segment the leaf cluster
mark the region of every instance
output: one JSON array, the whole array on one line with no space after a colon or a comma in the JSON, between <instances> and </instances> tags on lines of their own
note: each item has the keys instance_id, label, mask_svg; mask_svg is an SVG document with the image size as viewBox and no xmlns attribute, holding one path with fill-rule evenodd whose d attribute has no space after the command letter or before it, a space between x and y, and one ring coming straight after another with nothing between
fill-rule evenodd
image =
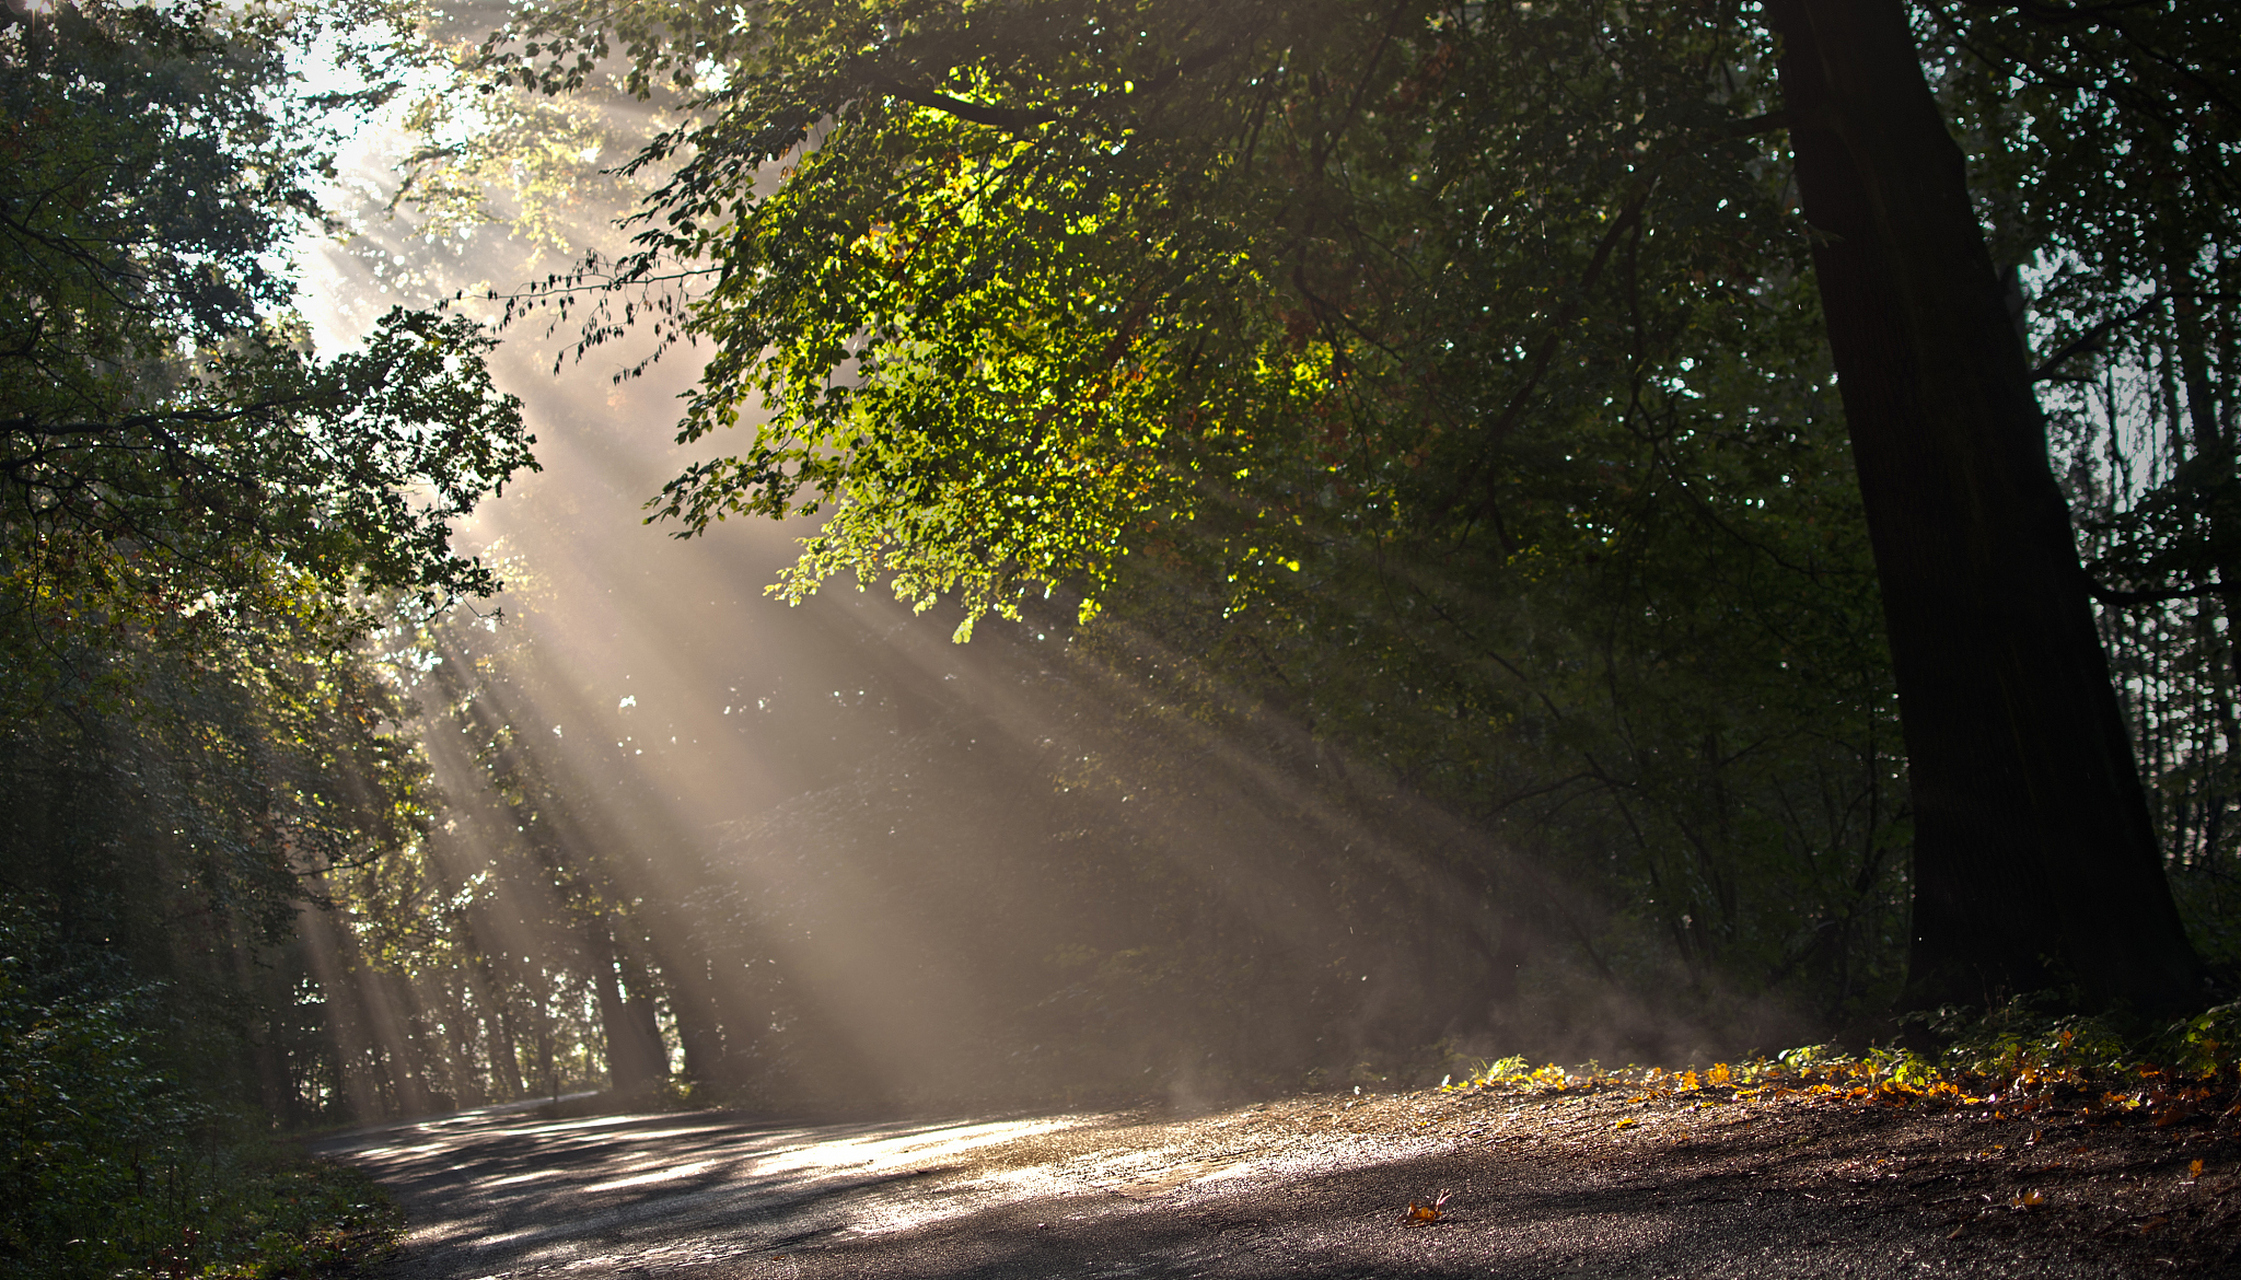
<instances>
[{"instance_id":1,"label":"leaf cluster","mask_svg":"<svg viewBox=\"0 0 2241 1280\"><path fill-rule=\"evenodd\" d=\"M230 607L275 583L300 579L335 598L354 590L485 594L496 584L487 570L447 549L449 524L532 460L516 401L492 388L484 358L491 341L464 320L395 311L362 349L323 361L307 351L302 328L280 311L292 289L277 263L301 223L318 212L310 189L325 161L292 93L288 28L280 14L71 6L0 29L0 118L12 139L12 179L0 198L0 454L0 514L13 593L33 600L71 596L102 619Z\"/></svg>"}]
</instances>

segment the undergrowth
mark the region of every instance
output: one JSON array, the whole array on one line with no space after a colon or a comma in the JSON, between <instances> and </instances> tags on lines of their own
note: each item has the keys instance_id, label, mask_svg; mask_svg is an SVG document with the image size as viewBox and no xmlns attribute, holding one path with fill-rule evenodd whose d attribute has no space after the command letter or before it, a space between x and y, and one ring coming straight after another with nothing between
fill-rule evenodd
<instances>
[{"instance_id":1,"label":"undergrowth","mask_svg":"<svg viewBox=\"0 0 2241 1280\"><path fill-rule=\"evenodd\" d=\"M277 1146L231 1151L206 1169L187 1212L177 1216L176 1235L110 1275L116 1280L151 1280L193 1277L202 1280L302 1280L338 1275L390 1253L402 1235L402 1214L384 1192L358 1171L330 1162L309 1160Z\"/></svg>"},{"instance_id":2,"label":"undergrowth","mask_svg":"<svg viewBox=\"0 0 2241 1280\"><path fill-rule=\"evenodd\" d=\"M162 1002L161 988L126 984L100 965L64 953L31 914L0 900L0 1278L7 1280L260 1280L319 1276L385 1253L400 1233L400 1214L363 1174L310 1159L263 1132L258 1117L237 1113L182 1085L149 1021Z\"/></svg>"},{"instance_id":3,"label":"undergrowth","mask_svg":"<svg viewBox=\"0 0 2241 1280\"><path fill-rule=\"evenodd\" d=\"M100 1164L103 1153L48 1150L14 1162L6 1180L13 1202L0 1212L0 1276L13 1280L283 1280L336 1276L392 1251L402 1234L402 1214L385 1192L356 1169L307 1158L283 1140L260 1137L168 1145L159 1141L142 1148L105 1195L85 1195L89 1164Z\"/></svg>"},{"instance_id":4,"label":"undergrowth","mask_svg":"<svg viewBox=\"0 0 2241 1280\"><path fill-rule=\"evenodd\" d=\"M2241 1003L2224 1005L2144 1035L2127 1033L2107 1017L2049 1014L2025 999L1989 1013L1945 1009L1919 1018L1937 1049L1875 1048L1855 1054L1822 1044L1698 1068L1533 1065L1520 1055L1481 1063L1462 1081L1442 1084L1444 1091L1485 1090L1544 1095L1626 1088L1638 1101L1682 1097L1704 1102L1793 1097L1872 1105L1988 1108L1998 1117L2020 1117L2054 1105L2109 1120L2169 1126L2191 1121L2241 1122Z\"/></svg>"}]
</instances>

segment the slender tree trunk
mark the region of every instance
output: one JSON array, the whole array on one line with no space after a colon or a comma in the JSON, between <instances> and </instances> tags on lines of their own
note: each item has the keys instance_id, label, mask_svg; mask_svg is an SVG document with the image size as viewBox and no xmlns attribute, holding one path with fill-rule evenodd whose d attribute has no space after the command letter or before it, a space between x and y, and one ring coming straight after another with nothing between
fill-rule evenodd
<instances>
[{"instance_id":1,"label":"slender tree trunk","mask_svg":"<svg viewBox=\"0 0 2241 1280\"><path fill-rule=\"evenodd\" d=\"M2235 448L2226 431L2213 375L2192 261L2200 246L2189 244L2172 254L2165 286L2171 297L2178 359L2185 402L2186 446L2179 479L2185 480L2190 470L2195 491L2189 498L2206 510L2217 510L2224 492L2235 482ZM2218 580L2217 599L2227 621L2228 637L2241 635L2241 557L2221 542L2215 564ZM2237 694L2241 694L2241 644L2228 643L2228 659ZM2173 404L2174 436L2179 435L2180 408Z\"/></svg>"},{"instance_id":2,"label":"slender tree trunk","mask_svg":"<svg viewBox=\"0 0 2241 1280\"><path fill-rule=\"evenodd\" d=\"M535 969L536 989L533 1010L535 1043L542 1091L557 1101L559 1086L556 1055L556 1030L551 1007L555 985L548 971Z\"/></svg>"},{"instance_id":3,"label":"slender tree trunk","mask_svg":"<svg viewBox=\"0 0 2241 1280\"><path fill-rule=\"evenodd\" d=\"M675 944L655 956L669 989L670 1002L684 1059L684 1075L693 1080L709 1084L723 1078L725 1047L720 1015L705 957L698 953L688 931L672 919L664 924Z\"/></svg>"},{"instance_id":4,"label":"slender tree trunk","mask_svg":"<svg viewBox=\"0 0 2241 1280\"><path fill-rule=\"evenodd\" d=\"M2197 1001L2202 971L2173 905L2066 511L2047 460L2043 417L2031 391L2025 357L1969 199L1964 163L1925 81L1901 0L1770 0L1769 13L1783 43L1781 81L1818 280L1876 558L1894 664L1916 816L1908 1005L1987 1004L2015 993L2078 984L2087 999L2164 1013Z\"/></svg>"},{"instance_id":5,"label":"slender tree trunk","mask_svg":"<svg viewBox=\"0 0 2241 1280\"><path fill-rule=\"evenodd\" d=\"M298 907L297 930L305 945L306 964L322 992L326 1034L332 1044L337 1066L337 1088L346 1114L354 1121L362 1123L380 1119L384 1113L372 1067L379 1061L381 1045L364 987L352 972L346 934L323 909L305 904ZM324 892L324 883L314 879L311 887Z\"/></svg>"},{"instance_id":6,"label":"slender tree trunk","mask_svg":"<svg viewBox=\"0 0 2241 1280\"><path fill-rule=\"evenodd\" d=\"M467 983L454 976L438 988L444 999L443 1016L449 1051L448 1090L454 1107L464 1108L479 1106L490 1100L489 1083L492 1073L484 1071L478 1059L475 1031L481 1022L478 1004L471 999Z\"/></svg>"},{"instance_id":7,"label":"slender tree trunk","mask_svg":"<svg viewBox=\"0 0 2241 1280\"><path fill-rule=\"evenodd\" d=\"M267 1116L280 1123L293 1122L299 1110L296 1092L289 1086L278 1041L281 1033L280 1018L273 1015L286 1013L287 1004L284 996L276 1000L257 999L255 1004L269 1012L251 1023L246 1037L260 1105ZM238 990L263 995L254 944L239 918L229 921L229 951Z\"/></svg>"},{"instance_id":8,"label":"slender tree trunk","mask_svg":"<svg viewBox=\"0 0 2241 1280\"><path fill-rule=\"evenodd\" d=\"M394 1085L404 1115L421 1115L452 1110L456 1105L444 1076L448 1056L443 1039L432 1030L432 1023L413 983L401 973L365 972L380 1008L385 1011L395 1047L391 1060Z\"/></svg>"},{"instance_id":9,"label":"slender tree trunk","mask_svg":"<svg viewBox=\"0 0 2241 1280\"><path fill-rule=\"evenodd\" d=\"M467 973L471 990L491 1044L495 1084L509 1101L526 1096L525 1082L521 1074L518 1043L510 1022L505 983L495 980L486 958L468 962Z\"/></svg>"},{"instance_id":10,"label":"slender tree trunk","mask_svg":"<svg viewBox=\"0 0 2241 1280\"><path fill-rule=\"evenodd\" d=\"M623 1007L642 1060L642 1070L648 1080L666 1080L669 1075L669 1053L660 1030L653 974L637 946L632 945L618 950L618 972L622 982Z\"/></svg>"}]
</instances>

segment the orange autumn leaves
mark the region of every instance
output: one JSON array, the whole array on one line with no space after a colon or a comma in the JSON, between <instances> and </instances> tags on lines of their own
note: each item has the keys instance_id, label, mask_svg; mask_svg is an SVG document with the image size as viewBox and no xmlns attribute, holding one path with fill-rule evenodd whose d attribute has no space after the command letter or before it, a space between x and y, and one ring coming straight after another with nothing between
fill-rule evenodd
<instances>
[{"instance_id":1,"label":"orange autumn leaves","mask_svg":"<svg viewBox=\"0 0 2241 1280\"><path fill-rule=\"evenodd\" d=\"M1877 1053L1861 1059L1794 1050L1777 1059L1668 1071L1660 1068L1605 1070L1593 1063L1571 1072L1552 1063L1534 1070L1515 1057L1493 1065L1453 1089L1499 1089L1542 1096L1629 1088L1629 1104L1682 1098L1700 1105L1782 1099L1896 1106L1991 1107L1994 1119L2025 1116L2052 1102L2089 1112L2149 1120L2160 1128L2194 1119L2241 1119L2241 1092L2222 1079L2179 1074L2151 1065L2092 1072L2041 1065L2013 1065L2004 1069L1942 1070L1916 1057Z\"/></svg>"}]
</instances>

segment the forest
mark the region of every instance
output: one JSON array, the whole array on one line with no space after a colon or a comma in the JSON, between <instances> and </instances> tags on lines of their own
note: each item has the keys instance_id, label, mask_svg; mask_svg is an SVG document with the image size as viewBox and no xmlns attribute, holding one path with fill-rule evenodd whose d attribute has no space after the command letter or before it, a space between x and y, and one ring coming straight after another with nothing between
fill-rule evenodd
<instances>
[{"instance_id":1,"label":"forest","mask_svg":"<svg viewBox=\"0 0 2241 1280\"><path fill-rule=\"evenodd\" d=\"M776 1116L872 1116L1428 1083L1506 1055L1685 1064L1801 1045L1889 1043L1932 1015L2018 1006L2158 1025L2233 1000L2241 967L2241 406L2241 40L2218 4L1813 0L1463 4L1345 0L539 0L438 10L404 0L9 3L0 29L0 1001L0 1272L92 1276L244 1262L296 1200L272 1135L591 1091Z\"/></svg>"}]
</instances>

